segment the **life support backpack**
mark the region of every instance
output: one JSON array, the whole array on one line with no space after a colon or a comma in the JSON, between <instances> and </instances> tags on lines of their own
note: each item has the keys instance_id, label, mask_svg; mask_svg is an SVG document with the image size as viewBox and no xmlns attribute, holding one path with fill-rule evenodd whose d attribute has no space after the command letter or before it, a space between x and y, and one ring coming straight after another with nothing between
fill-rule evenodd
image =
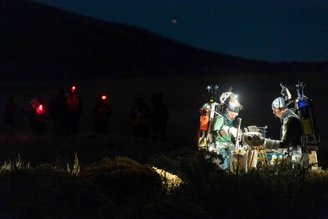
<instances>
[{"instance_id":1,"label":"life support backpack","mask_svg":"<svg viewBox=\"0 0 328 219\"><path fill-rule=\"evenodd\" d=\"M305 85L302 84L302 83L298 83L296 87L298 95L298 96L295 102L295 106L296 112L299 116L302 124L303 129L303 133L301 141L302 142L302 146L304 149L317 151L319 147L320 141L319 129L317 123L317 121L314 116L313 111L312 100L305 96L303 90Z\"/></svg>"},{"instance_id":2,"label":"life support backpack","mask_svg":"<svg viewBox=\"0 0 328 219\"><path fill-rule=\"evenodd\" d=\"M199 126L197 135L198 143L197 141L198 147L199 149L203 149L207 147L208 142L212 141L211 140L211 135L210 137L212 123L214 118L217 114L216 114L219 108L218 100L219 96L219 86L217 85L207 85L206 89L210 95L210 101L204 104L200 109L200 115Z\"/></svg>"},{"instance_id":3,"label":"life support backpack","mask_svg":"<svg viewBox=\"0 0 328 219\"><path fill-rule=\"evenodd\" d=\"M317 121L314 116L313 111L312 100L305 95L304 92L305 83L299 81L295 86L297 94L297 98L293 101L287 86L280 84L282 88L281 94L285 97L286 100L290 102L294 102L295 108L294 106L294 111L299 117L302 125L303 133L301 138L302 148L308 150L313 151L311 150L317 151L319 147L320 143L320 136Z\"/></svg>"},{"instance_id":4,"label":"life support backpack","mask_svg":"<svg viewBox=\"0 0 328 219\"><path fill-rule=\"evenodd\" d=\"M199 129L203 131L207 131L209 127L210 113L208 109L201 109L200 116L200 125Z\"/></svg>"}]
</instances>

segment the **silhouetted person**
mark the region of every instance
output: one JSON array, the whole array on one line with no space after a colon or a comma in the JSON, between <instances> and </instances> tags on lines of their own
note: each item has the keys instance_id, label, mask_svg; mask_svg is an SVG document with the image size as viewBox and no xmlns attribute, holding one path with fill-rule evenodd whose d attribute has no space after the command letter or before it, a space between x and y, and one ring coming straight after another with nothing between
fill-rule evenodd
<instances>
[{"instance_id":1,"label":"silhouetted person","mask_svg":"<svg viewBox=\"0 0 328 219\"><path fill-rule=\"evenodd\" d=\"M151 100L152 104L152 138L153 142L157 142L159 135L161 138L161 140L166 141L167 139L167 132L168 112L168 108L163 99L163 97L161 93L154 93Z\"/></svg>"},{"instance_id":2,"label":"silhouetted person","mask_svg":"<svg viewBox=\"0 0 328 219\"><path fill-rule=\"evenodd\" d=\"M74 134L77 134L79 125L79 122L83 109L82 101L79 95L76 90L77 89L75 85L74 84L66 94L65 97L65 124L66 122L65 131L66 136Z\"/></svg>"},{"instance_id":3,"label":"silhouetted person","mask_svg":"<svg viewBox=\"0 0 328 219\"><path fill-rule=\"evenodd\" d=\"M46 131L46 127L48 116L48 114L47 109L44 102L39 98L35 98L30 101L31 108L31 115L30 119L31 123L32 130L33 128L34 133L39 134L45 133Z\"/></svg>"},{"instance_id":4,"label":"silhouetted person","mask_svg":"<svg viewBox=\"0 0 328 219\"><path fill-rule=\"evenodd\" d=\"M61 136L64 134L65 126L66 126L65 121L65 113L66 107L65 96L65 92L63 88L59 87L56 92L54 96L52 98L49 104L49 118L53 120L53 130L55 135L57 136Z\"/></svg>"},{"instance_id":5,"label":"silhouetted person","mask_svg":"<svg viewBox=\"0 0 328 219\"><path fill-rule=\"evenodd\" d=\"M111 110L110 105L108 100L108 96L104 94L100 95L99 94L96 100L96 103L93 109L92 114L94 122L94 124L95 132L99 134L106 134L108 129L108 122L111 115Z\"/></svg>"},{"instance_id":6,"label":"silhouetted person","mask_svg":"<svg viewBox=\"0 0 328 219\"><path fill-rule=\"evenodd\" d=\"M130 119L133 131L134 137L149 137L150 125L150 109L148 105L144 101L142 97L139 97L135 99L135 105L132 109L130 113Z\"/></svg>"},{"instance_id":7,"label":"silhouetted person","mask_svg":"<svg viewBox=\"0 0 328 219\"><path fill-rule=\"evenodd\" d=\"M12 133L14 130L15 126L15 122L17 106L14 100L14 97L10 97L7 102L5 107L4 118L4 123L6 130L7 133Z\"/></svg>"}]
</instances>

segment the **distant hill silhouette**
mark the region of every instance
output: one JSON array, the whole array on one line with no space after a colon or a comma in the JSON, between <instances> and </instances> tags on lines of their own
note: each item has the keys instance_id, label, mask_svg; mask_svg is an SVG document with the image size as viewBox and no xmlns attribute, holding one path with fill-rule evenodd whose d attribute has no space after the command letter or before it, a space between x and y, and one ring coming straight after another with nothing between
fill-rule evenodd
<instances>
[{"instance_id":1,"label":"distant hill silhouette","mask_svg":"<svg viewBox=\"0 0 328 219\"><path fill-rule=\"evenodd\" d=\"M27 79L31 78L48 79L68 79L76 77L83 78L126 75L167 75L212 74L238 72L253 72L310 71L314 69L328 69L327 63L269 63L228 56L193 48L154 34L144 30L124 25L102 21L74 14L27 0L2 0L0 10L1 31L0 36L0 58L2 79Z\"/></svg>"}]
</instances>

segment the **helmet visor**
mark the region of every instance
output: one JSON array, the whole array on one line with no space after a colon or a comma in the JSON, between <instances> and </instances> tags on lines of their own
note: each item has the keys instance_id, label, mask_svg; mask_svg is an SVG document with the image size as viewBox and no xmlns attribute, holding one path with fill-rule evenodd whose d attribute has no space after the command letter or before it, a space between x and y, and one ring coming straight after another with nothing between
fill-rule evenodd
<instances>
[{"instance_id":1,"label":"helmet visor","mask_svg":"<svg viewBox=\"0 0 328 219\"><path fill-rule=\"evenodd\" d=\"M228 110L232 112L239 113L239 112L241 109L241 104L240 106L239 102L229 102L228 106Z\"/></svg>"}]
</instances>

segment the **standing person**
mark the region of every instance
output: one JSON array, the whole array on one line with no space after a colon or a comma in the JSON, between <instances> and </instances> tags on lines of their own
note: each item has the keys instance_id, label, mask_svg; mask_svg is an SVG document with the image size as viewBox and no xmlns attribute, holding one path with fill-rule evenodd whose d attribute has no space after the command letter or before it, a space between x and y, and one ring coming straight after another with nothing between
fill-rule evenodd
<instances>
[{"instance_id":1,"label":"standing person","mask_svg":"<svg viewBox=\"0 0 328 219\"><path fill-rule=\"evenodd\" d=\"M55 136L61 136L64 134L65 126L66 126L65 121L65 93L64 89L65 88L59 87L56 92L54 96L51 100L49 104L49 118L53 120L53 129Z\"/></svg>"},{"instance_id":2,"label":"standing person","mask_svg":"<svg viewBox=\"0 0 328 219\"><path fill-rule=\"evenodd\" d=\"M11 133L14 131L15 125L16 114L17 106L15 102L15 101L13 96L8 99L8 100L5 107L4 118L4 124L6 128L7 133Z\"/></svg>"},{"instance_id":3,"label":"standing person","mask_svg":"<svg viewBox=\"0 0 328 219\"><path fill-rule=\"evenodd\" d=\"M97 96L96 102L92 112L94 123L95 132L99 134L106 134L108 129L108 122L111 115L112 114L108 98L108 95L102 94Z\"/></svg>"},{"instance_id":4,"label":"standing person","mask_svg":"<svg viewBox=\"0 0 328 219\"><path fill-rule=\"evenodd\" d=\"M65 130L66 135L68 135L77 134L79 126L80 118L83 111L83 106L82 101L77 91L77 89L76 85L73 85L66 94L65 97L65 111L66 131Z\"/></svg>"},{"instance_id":5,"label":"standing person","mask_svg":"<svg viewBox=\"0 0 328 219\"><path fill-rule=\"evenodd\" d=\"M291 109L289 109L284 98L278 96L272 103L272 107L273 113L275 117L279 118L282 124L281 129L280 140L274 140L267 138L262 138L262 137L258 139L259 141L258 145L262 145L268 149L277 149L282 148L286 149L288 154L288 158L296 162L300 162L302 158L301 138L303 133L303 128L299 116L294 113Z\"/></svg>"},{"instance_id":6,"label":"standing person","mask_svg":"<svg viewBox=\"0 0 328 219\"><path fill-rule=\"evenodd\" d=\"M31 105L31 118L30 116L31 122L31 126L33 130L36 134L42 134L46 132L46 129L48 117L48 112L44 102L43 101L43 100L37 97L33 99L32 99L30 103Z\"/></svg>"},{"instance_id":7,"label":"standing person","mask_svg":"<svg viewBox=\"0 0 328 219\"><path fill-rule=\"evenodd\" d=\"M159 135L163 141L167 141L167 132L168 112L168 108L163 99L163 95L160 93L154 93L151 100L152 104L152 138L153 142L157 142L158 138Z\"/></svg>"},{"instance_id":8,"label":"standing person","mask_svg":"<svg viewBox=\"0 0 328 219\"><path fill-rule=\"evenodd\" d=\"M131 110L129 118L132 126L133 132L134 137L138 138L139 137L149 137L150 125L150 117L151 111L150 113L150 108L146 102L145 103L142 97L137 97L135 100L135 105Z\"/></svg>"},{"instance_id":9,"label":"standing person","mask_svg":"<svg viewBox=\"0 0 328 219\"><path fill-rule=\"evenodd\" d=\"M238 96L231 92L224 92L220 97L221 111L219 115L215 117L211 131L212 137L212 144L209 145L209 150L217 153L220 158L219 163L219 167L223 170L230 170L230 160L235 144L236 139L237 141L237 134L238 132L235 126L234 122L240 111L242 107L238 100Z\"/></svg>"}]
</instances>

